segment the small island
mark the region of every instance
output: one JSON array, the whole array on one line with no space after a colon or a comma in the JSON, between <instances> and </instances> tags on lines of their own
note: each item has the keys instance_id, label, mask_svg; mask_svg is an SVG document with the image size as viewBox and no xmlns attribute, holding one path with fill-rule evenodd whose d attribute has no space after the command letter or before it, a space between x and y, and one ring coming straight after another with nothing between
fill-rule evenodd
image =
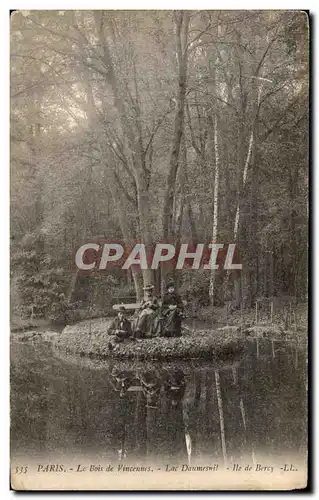
<instances>
[{"instance_id":1,"label":"small island","mask_svg":"<svg viewBox=\"0 0 319 500\"><path fill-rule=\"evenodd\" d=\"M110 338L106 332L112 320L104 319L98 319L67 326L55 340L55 348L70 354L75 354L100 359L112 358L116 359L159 360L188 359L210 359L223 356L228 357L243 350L245 337L238 327L221 328L214 330L183 330L182 336L169 338L163 337L145 338L141 342L127 341L122 342L109 349ZM88 332L91 326L91 333Z\"/></svg>"}]
</instances>

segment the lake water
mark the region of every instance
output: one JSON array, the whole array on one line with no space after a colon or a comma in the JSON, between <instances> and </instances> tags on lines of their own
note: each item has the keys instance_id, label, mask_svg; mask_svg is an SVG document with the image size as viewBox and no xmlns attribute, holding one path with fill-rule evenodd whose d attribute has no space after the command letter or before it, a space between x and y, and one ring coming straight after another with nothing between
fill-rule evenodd
<instances>
[{"instance_id":1,"label":"lake water","mask_svg":"<svg viewBox=\"0 0 319 500\"><path fill-rule=\"evenodd\" d=\"M207 456L212 461L230 463L250 455L253 460L278 454L304 457L306 452L307 426L307 376L306 351L289 344L262 340L259 344L258 356L255 342L248 342L241 358L203 364L193 361L168 365L150 364L138 368L123 364L93 363L63 359L57 356L49 344L11 343L11 454L14 459L20 456L43 457L57 461L62 456L91 457L95 461L105 459L116 461L156 461L186 463L204 460Z\"/></svg>"}]
</instances>

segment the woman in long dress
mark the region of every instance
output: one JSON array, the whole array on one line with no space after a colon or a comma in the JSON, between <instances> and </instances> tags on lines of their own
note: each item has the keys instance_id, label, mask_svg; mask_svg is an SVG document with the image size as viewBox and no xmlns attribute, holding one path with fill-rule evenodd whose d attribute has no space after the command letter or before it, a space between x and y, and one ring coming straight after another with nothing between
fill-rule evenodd
<instances>
[{"instance_id":1,"label":"woman in long dress","mask_svg":"<svg viewBox=\"0 0 319 500\"><path fill-rule=\"evenodd\" d=\"M167 286L167 290L164 296L162 306L161 336L176 337L181 336L181 326L183 314L183 303L181 298L175 290L174 283L170 282Z\"/></svg>"},{"instance_id":2,"label":"woman in long dress","mask_svg":"<svg viewBox=\"0 0 319 500\"><path fill-rule=\"evenodd\" d=\"M143 288L144 292L144 297L141 302L140 306L137 313L137 318L135 323L135 327L134 338L141 339L147 337L151 337L155 335L157 330L158 316L159 310L159 306L157 298L153 294L154 285L147 285Z\"/></svg>"}]
</instances>

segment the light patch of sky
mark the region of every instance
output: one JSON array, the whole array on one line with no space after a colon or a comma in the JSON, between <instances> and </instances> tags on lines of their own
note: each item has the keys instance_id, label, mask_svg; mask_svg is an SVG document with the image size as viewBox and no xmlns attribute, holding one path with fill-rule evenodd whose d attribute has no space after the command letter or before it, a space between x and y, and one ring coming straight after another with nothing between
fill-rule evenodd
<instances>
[{"instance_id":1,"label":"light patch of sky","mask_svg":"<svg viewBox=\"0 0 319 500\"><path fill-rule=\"evenodd\" d=\"M219 84L219 94L220 98L221 98L226 102L228 102L228 96L227 85L225 83L221 82Z\"/></svg>"},{"instance_id":2,"label":"light patch of sky","mask_svg":"<svg viewBox=\"0 0 319 500\"><path fill-rule=\"evenodd\" d=\"M294 95L298 95L303 89L305 83L302 81L296 80L291 82L292 88L293 86Z\"/></svg>"},{"instance_id":3,"label":"light patch of sky","mask_svg":"<svg viewBox=\"0 0 319 500\"><path fill-rule=\"evenodd\" d=\"M48 99L44 105L43 103L43 112L46 116L46 120L50 123L54 123L59 122L56 128L60 131L65 132L69 130L74 130L78 125L77 120L85 123L86 119L85 113L80 107L76 105L72 105L72 102L68 103L68 108L71 112L69 114L61 102L61 107L60 105ZM71 116L74 115L74 118Z\"/></svg>"},{"instance_id":4,"label":"light patch of sky","mask_svg":"<svg viewBox=\"0 0 319 500\"><path fill-rule=\"evenodd\" d=\"M200 41L200 40L195 42L191 42L190 47L192 49L192 53L195 60L197 60L201 58L205 53L206 48L199 45ZM192 48L195 46L195 49ZM196 46L197 44L197 48Z\"/></svg>"},{"instance_id":5,"label":"light patch of sky","mask_svg":"<svg viewBox=\"0 0 319 500\"><path fill-rule=\"evenodd\" d=\"M91 33L88 37L89 42L94 46L98 45L98 37L93 33Z\"/></svg>"}]
</instances>

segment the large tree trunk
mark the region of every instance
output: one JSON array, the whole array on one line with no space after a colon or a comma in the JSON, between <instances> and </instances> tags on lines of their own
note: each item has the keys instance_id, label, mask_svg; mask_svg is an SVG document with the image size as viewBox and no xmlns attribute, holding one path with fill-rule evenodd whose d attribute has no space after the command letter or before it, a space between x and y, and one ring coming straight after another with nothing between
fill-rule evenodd
<instances>
[{"instance_id":1,"label":"large tree trunk","mask_svg":"<svg viewBox=\"0 0 319 500\"><path fill-rule=\"evenodd\" d=\"M147 174L145 167L145 161L142 138L139 133L137 137L130 125L130 120L128 120L124 101L120 93L121 83L117 78L110 50L104 30L105 28L105 20L103 12L95 11L95 20L99 35L101 45L104 53L103 60L108 70L106 77L112 89L115 109L117 109L119 116L124 139L127 142L125 148L136 184L138 217L139 221L139 231L141 243L145 244L147 252L149 252L152 244L150 231L151 227L150 220L150 205ZM153 283L154 279L154 272L150 269L143 269L142 273L144 285ZM132 271L134 283L136 283L133 269ZM121 227L123 227L124 222L122 217ZM118 208L118 214L122 211ZM134 105L138 106L137 101ZM141 128L137 127L138 131Z\"/></svg>"},{"instance_id":2,"label":"large tree trunk","mask_svg":"<svg viewBox=\"0 0 319 500\"><path fill-rule=\"evenodd\" d=\"M176 42L178 69L178 85L177 100L174 124L173 143L170 159L164 203L163 220L163 238L169 240L173 237L173 210L175 189L182 135L183 134L185 110L185 102L187 78L187 46L189 19L189 13L181 11L175 14Z\"/></svg>"},{"instance_id":3,"label":"large tree trunk","mask_svg":"<svg viewBox=\"0 0 319 500\"><path fill-rule=\"evenodd\" d=\"M236 244L239 238L240 222L240 216L241 206L247 181L248 171L252 156L256 148L255 133L256 135L256 127L258 120L261 96L263 85L262 83L255 83L255 96L249 140L246 157L245 154L244 143L245 129L244 125L246 113L246 103L242 104L241 112L240 135L239 134L240 142L238 152L238 159L239 171L242 172L242 177L238 191L237 202L233 233L233 240ZM241 298L241 289L240 282L241 276L237 272L234 276L235 288L234 286L235 294L235 298L236 306L239 306ZM230 271L227 271L226 277L224 285L226 295L229 282Z\"/></svg>"},{"instance_id":4,"label":"large tree trunk","mask_svg":"<svg viewBox=\"0 0 319 500\"><path fill-rule=\"evenodd\" d=\"M164 199L163 216L163 236L164 240L172 242L173 237L174 203L175 189L183 131L184 127L185 106L185 102L187 78L187 46L189 19L189 12L179 11L174 15L176 34L176 47L178 66L178 89L176 98L177 102L176 107L174 123L173 144L170 157L169 168ZM162 291L165 287L166 281L166 273L164 267L162 270Z\"/></svg>"},{"instance_id":5,"label":"large tree trunk","mask_svg":"<svg viewBox=\"0 0 319 500\"><path fill-rule=\"evenodd\" d=\"M217 243L218 221L218 205L219 183L220 161L219 145L218 132L218 116L216 111L214 122L213 142L215 157L215 164L214 187L213 215L212 243ZM212 305L214 305L214 289L216 272L213 268L211 271L209 290L209 294L210 300Z\"/></svg>"},{"instance_id":6,"label":"large tree trunk","mask_svg":"<svg viewBox=\"0 0 319 500\"><path fill-rule=\"evenodd\" d=\"M116 182L113 175L113 179L112 177L108 179L108 188L111 195L114 206L115 206L121 230L124 240L126 246L129 247L132 245L132 232L129 226L124 206L122 194L116 187ZM141 281L139 278L139 274L136 268L133 265L131 268L132 276L134 283L136 295L136 300L139 301L141 300L143 295L142 290Z\"/></svg>"}]
</instances>

